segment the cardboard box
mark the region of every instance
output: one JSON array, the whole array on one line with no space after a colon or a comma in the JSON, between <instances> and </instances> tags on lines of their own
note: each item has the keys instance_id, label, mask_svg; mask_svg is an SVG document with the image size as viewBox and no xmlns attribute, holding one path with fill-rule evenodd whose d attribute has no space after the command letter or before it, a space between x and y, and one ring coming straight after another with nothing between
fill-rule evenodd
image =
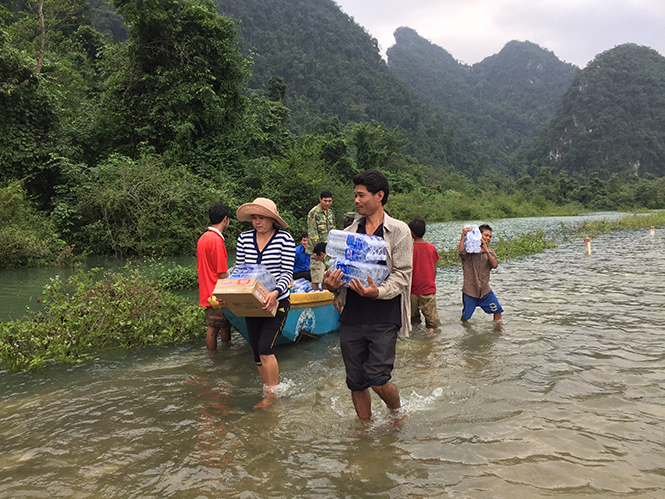
<instances>
[{"instance_id":1,"label":"cardboard box","mask_svg":"<svg viewBox=\"0 0 665 499\"><path fill-rule=\"evenodd\" d=\"M213 292L218 301L226 301L226 306L232 313L238 317L274 317L277 309L277 302L271 311L262 310L265 299L269 292L257 279L219 279Z\"/></svg>"}]
</instances>

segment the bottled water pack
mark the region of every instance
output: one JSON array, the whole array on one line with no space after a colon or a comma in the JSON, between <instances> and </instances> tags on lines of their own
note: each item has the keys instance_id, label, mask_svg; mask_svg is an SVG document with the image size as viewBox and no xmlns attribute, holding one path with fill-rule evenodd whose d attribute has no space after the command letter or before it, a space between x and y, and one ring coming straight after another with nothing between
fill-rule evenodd
<instances>
[{"instance_id":1,"label":"bottled water pack","mask_svg":"<svg viewBox=\"0 0 665 499\"><path fill-rule=\"evenodd\" d=\"M369 285L367 277L369 274L377 287L384 282L389 273L387 266L371 262L360 262L342 258L337 258L331 261L330 268L331 271L339 269L343 273L342 281L346 281L346 287L352 279L359 279L366 288Z\"/></svg>"},{"instance_id":2,"label":"bottled water pack","mask_svg":"<svg viewBox=\"0 0 665 499\"><path fill-rule=\"evenodd\" d=\"M326 254L333 258L341 258L352 261L359 262L363 262L370 261L374 262L385 261L387 257L387 247L385 241L381 238L376 236L364 234L340 231L341 230L331 230L328 235L328 240L326 246Z\"/></svg>"},{"instance_id":3,"label":"bottled water pack","mask_svg":"<svg viewBox=\"0 0 665 499\"><path fill-rule=\"evenodd\" d=\"M235 279L239 279L243 278L248 279L257 279L269 291L275 290L276 286L276 281L274 277L263 264L238 264L230 269L229 270L229 278Z\"/></svg>"},{"instance_id":4,"label":"bottled water pack","mask_svg":"<svg viewBox=\"0 0 665 499\"><path fill-rule=\"evenodd\" d=\"M468 253L481 253L482 234L479 230L477 225L465 225L464 228L471 228L472 230L466 233L464 244L465 250Z\"/></svg>"},{"instance_id":5,"label":"bottled water pack","mask_svg":"<svg viewBox=\"0 0 665 499\"><path fill-rule=\"evenodd\" d=\"M308 293L312 291L312 287L310 282L303 278L301 278L294 281L291 288L291 293Z\"/></svg>"}]
</instances>

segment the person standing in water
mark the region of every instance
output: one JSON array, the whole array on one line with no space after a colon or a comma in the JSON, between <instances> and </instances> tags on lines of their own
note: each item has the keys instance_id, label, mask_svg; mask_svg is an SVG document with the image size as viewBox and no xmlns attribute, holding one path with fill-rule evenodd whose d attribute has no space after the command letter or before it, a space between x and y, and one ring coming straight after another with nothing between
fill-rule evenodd
<instances>
[{"instance_id":1,"label":"person standing in water","mask_svg":"<svg viewBox=\"0 0 665 499\"><path fill-rule=\"evenodd\" d=\"M270 291L264 302L263 310L271 310L277 303L277 311L275 317L246 317L247 333L258 371L264 385L264 399L254 407L268 407L276 401L276 391L279 380L279 369L274 350L277 337L282 330L290 307L290 293L289 286L292 280L295 254L295 244L291 235L285 230L289 225L280 217L274 202L265 198L256 198L253 202L241 205L237 211L237 220L251 222L255 229L241 233L238 240L236 264L263 264L274 277L276 282L276 289Z\"/></svg>"},{"instance_id":2,"label":"person standing in water","mask_svg":"<svg viewBox=\"0 0 665 499\"><path fill-rule=\"evenodd\" d=\"M210 207L208 211L209 219L211 224L208 229L199 239L197 243L197 266L199 290L199 305L205 308L204 316L207 326L206 345L209 350L215 350L217 346L217 336L220 335L223 343L227 343L231 341L230 323L220 309L212 307L208 300L211 296L218 280L226 278L228 274L227 255L223 233L229 225L230 211L224 205L216 204Z\"/></svg>"},{"instance_id":3,"label":"person standing in water","mask_svg":"<svg viewBox=\"0 0 665 499\"><path fill-rule=\"evenodd\" d=\"M390 274L378 287L368 275L368 287L364 286L360 280L354 279L344 288L341 270L327 271L324 280L324 288L339 293L340 302L344 303L340 317L340 344L346 371L346 383L352 394L352 400L358 417L366 421L372 416L370 387L394 413L402 406L396 385L390 382L395 359L397 337L407 337L411 329L410 314L410 295L413 247L410 229L404 222L394 219L385 213L384 206L389 196L389 184L385 175L377 170L366 170L353 177L355 202L358 215L353 222L345 231L375 235L384 239L388 248L386 263Z\"/></svg>"},{"instance_id":4,"label":"person standing in water","mask_svg":"<svg viewBox=\"0 0 665 499\"><path fill-rule=\"evenodd\" d=\"M482 237L480 253L468 253L464 246L466 234L473 229L467 227L463 229L458 250L462 262L463 274L463 286L462 290L463 308L461 319L463 323L467 322L473 314L476 307L481 307L487 314L493 314L493 318L496 324L501 323L503 310L497 298L489 285L490 271L498 267L498 261L495 251L488 247L492 237L492 230L489 225L485 224L478 227Z\"/></svg>"}]
</instances>

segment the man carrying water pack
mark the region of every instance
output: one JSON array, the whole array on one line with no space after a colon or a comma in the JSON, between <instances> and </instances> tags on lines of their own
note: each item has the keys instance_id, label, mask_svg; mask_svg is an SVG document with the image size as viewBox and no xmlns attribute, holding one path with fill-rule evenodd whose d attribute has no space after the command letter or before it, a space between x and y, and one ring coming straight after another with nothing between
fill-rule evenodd
<instances>
[{"instance_id":1,"label":"man carrying water pack","mask_svg":"<svg viewBox=\"0 0 665 499\"><path fill-rule=\"evenodd\" d=\"M397 411L401 405L398 390L390 381L395 359L396 341L398 337L407 337L411 328L410 315L410 295L413 246L409 229L406 224L387 215L383 207L389 196L389 185L385 174L375 170L366 170L353 177L356 209L359 215L345 231L369 234L381 237L386 241L388 248L386 263L390 274L378 288L369 275L367 288L357 279L353 279L345 288L341 270L327 271L324 280L324 288L339 293L339 299L344 305L340 318L340 343L347 376L347 386L351 390L354 407L359 418L366 420L371 418L371 398L369 387L378 394L391 411Z\"/></svg>"},{"instance_id":2,"label":"man carrying water pack","mask_svg":"<svg viewBox=\"0 0 665 499\"><path fill-rule=\"evenodd\" d=\"M490 226L485 224L478 227L482 236L481 243L481 249L479 253L468 253L465 248L465 237L472 229L467 227L463 229L458 251L462 261L463 275L463 286L462 290L463 300L463 310L461 318L462 323L469 321L474 312L476 307L481 307L487 314L494 314L494 320L498 324L501 319L503 310L497 298L489 286L490 271L499 265L495 251L488 247L492 237L492 230Z\"/></svg>"}]
</instances>

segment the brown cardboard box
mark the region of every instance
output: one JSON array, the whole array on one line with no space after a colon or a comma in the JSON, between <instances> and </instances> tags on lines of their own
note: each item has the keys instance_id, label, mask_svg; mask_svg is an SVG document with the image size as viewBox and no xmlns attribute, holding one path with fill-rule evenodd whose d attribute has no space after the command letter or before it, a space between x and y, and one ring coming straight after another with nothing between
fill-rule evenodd
<instances>
[{"instance_id":1,"label":"brown cardboard box","mask_svg":"<svg viewBox=\"0 0 665 499\"><path fill-rule=\"evenodd\" d=\"M226 307L235 315L239 317L274 317L277 309L277 303L270 312L262 310L265 298L269 292L257 279L248 279L219 279L213 292L218 301L226 301Z\"/></svg>"}]
</instances>

